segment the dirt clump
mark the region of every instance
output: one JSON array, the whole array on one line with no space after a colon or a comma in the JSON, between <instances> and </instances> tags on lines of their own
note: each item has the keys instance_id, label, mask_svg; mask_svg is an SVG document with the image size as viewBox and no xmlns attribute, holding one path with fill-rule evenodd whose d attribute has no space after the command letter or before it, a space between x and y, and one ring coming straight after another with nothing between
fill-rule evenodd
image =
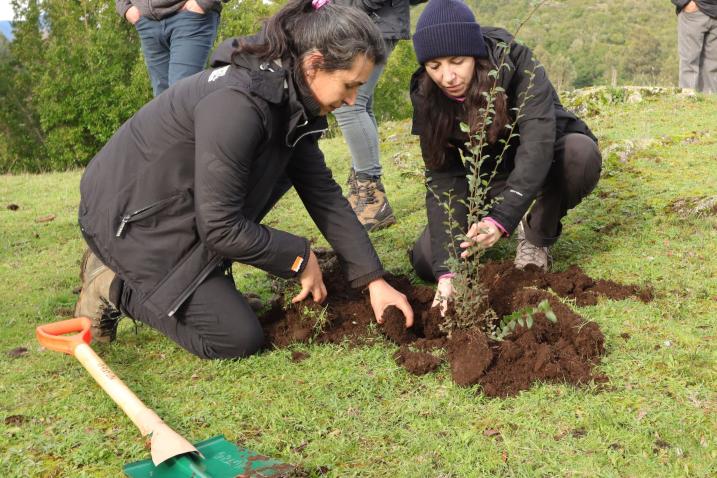
<instances>
[{"instance_id":1,"label":"dirt clump","mask_svg":"<svg viewBox=\"0 0 717 478\"><path fill-rule=\"evenodd\" d=\"M605 353L604 337L596 323L586 321L561 301L560 297L574 299L577 305L593 305L602 297L618 300L633 297L646 302L652 299L652 290L646 288L590 278L579 268L574 266L562 272L546 273L536 270L517 270L508 262L488 263L483 267L482 280L488 293L488 303L499 318L532 307L532 326L528 328L519 325L501 341L493 339L477 328L454 330L449 337L443 330L443 318L437 308L431 308L435 291L430 287L413 285L407 278L388 275L386 279L391 285L406 295L414 311L414 326L406 329L404 316L398 308L390 307L385 311L382 325L376 325L367 293L349 287L341 272L341 264L329 255L322 255L324 279L329 294L325 305L292 304L286 311L277 305L260 318L268 343L280 348L295 343L347 343L353 347L387 340L399 346L394 355L396 362L412 374L421 375L434 371L444 362L448 362L453 380L463 386L479 385L485 395L493 397L510 396L527 389L535 382L569 383L578 385L590 382L605 382L607 378L592 371ZM538 304L547 300L555 317L553 322L537 309Z\"/></svg>"},{"instance_id":2,"label":"dirt clump","mask_svg":"<svg viewBox=\"0 0 717 478\"><path fill-rule=\"evenodd\" d=\"M417 375L423 375L437 369L442 362L442 359L428 352L411 350L409 346L403 345L395 352L394 357L397 363L402 366L411 373Z\"/></svg>"}]
</instances>

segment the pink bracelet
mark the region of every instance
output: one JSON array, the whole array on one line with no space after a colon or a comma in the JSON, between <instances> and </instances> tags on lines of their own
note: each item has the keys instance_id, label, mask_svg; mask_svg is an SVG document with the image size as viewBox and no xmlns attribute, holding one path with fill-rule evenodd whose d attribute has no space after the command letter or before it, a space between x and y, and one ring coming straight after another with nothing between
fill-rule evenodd
<instances>
[{"instance_id":1,"label":"pink bracelet","mask_svg":"<svg viewBox=\"0 0 717 478\"><path fill-rule=\"evenodd\" d=\"M505 228L498 222L494 219L488 216L483 218L483 222L484 221L488 222L496 226L502 233L502 234L507 236L508 234Z\"/></svg>"},{"instance_id":2,"label":"pink bracelet","mask_svg":"<svg viewBox=\"0 0 717 478\"><path fill-rule=\"evenodd\" d=\"M441 275L438 277L438 281L442 280L443 279L450 279L454 278L455 274L456 273L448 272L450 273L445 273Z\"/></svg>"}]
</instances>

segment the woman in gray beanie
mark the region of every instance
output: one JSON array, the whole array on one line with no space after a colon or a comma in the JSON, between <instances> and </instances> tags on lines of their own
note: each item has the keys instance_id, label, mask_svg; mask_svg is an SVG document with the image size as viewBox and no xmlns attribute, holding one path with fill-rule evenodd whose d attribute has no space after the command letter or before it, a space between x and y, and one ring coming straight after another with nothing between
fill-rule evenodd
<instances>
[{"instance_id":1,"label":"woman in gray beanie","mask_svg":"<svg viewBox=\"0 0 717 478\"><path fill-rule=\"evenodd\" d=\"M594 189L599 179L602 162L596 139L585 123L563 108L556 92L543 69L526 46L517 44L507 31L496 28L481 28L470 9L459 0L431 0L419 18L413 40L417 58L421 65L411 79L411 96L414 112L412 133L419 136L426 171L427 187L426 201L428 224L411 251L412 266L423 280L439 282L436 298L448 298L452 293L451 280L453 276L446 263L449 247L462 252L462 257L467 259L474 247L491 247L502 237L507 237L517 229L519 241L514 264L519 268L534 267L547 271L550 265L549 247L556 242L561 232L561 218ZM494 170L509 135L511 124L515 124L518 135L510 140L489 186L487 214L474 224L467 224L467 210L464 204L468 194L467 169L462 158L471 154L466 144L478 133L483 132L487 143L480 154L486 157L480 175L485 178ZM493 106L495 112L488 124L484 126L481 109L486 107L486 94L497 85ZM449 191L452 197L451 204L453 223L461 228L452 234L446 231L447 211L443 201ZM468 124L471 133L461 132L460 123ZM489 73L504 63L497 78ZM457 240L458 234L467 234L469 241ZM520 107L520 114L516 119L516 109Z\"/></svg>"}]
</instances>

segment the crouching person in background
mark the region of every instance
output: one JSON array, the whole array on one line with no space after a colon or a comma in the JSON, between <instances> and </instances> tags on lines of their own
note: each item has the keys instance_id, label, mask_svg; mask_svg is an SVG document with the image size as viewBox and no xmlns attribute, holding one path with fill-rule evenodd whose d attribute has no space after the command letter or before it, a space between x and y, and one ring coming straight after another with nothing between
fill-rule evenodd
<instances>
[{"instance_id":1,"label":"crouching person in background","mask_svg":"<svg viewBox=\"0 0 717 478\"><path fill-rule=\"evenodd\" d=\"M490 248L502 237L507 237L517 230L519 239L514 265L521 269L530 266L547 271L551 262L549 247L557 241L562 231L561 219L593 190L599 180L602 162L596 139L584 123L562 107L557 94L541 66L533 60L532 52L526 47L513 42L512 36L502 29L480 27L470 9L458 0L431 0L419 18L413 40L417 58L421 65L411 80L411 97L414 110L413 133L419 135L429 191L426 195L428 225L413 247L410 258L417 273L424 280L438 282L437 297L448 298L452 295L451 273L446 264L449 246L469 257L472 247ZM482 166L482 177L496 171L488 186L489 207L487 214L474 224L467 224L467 211L464 203L468 193L467 171L462 156L470 154L466 145L483 127L481 109L486 108L486 95L494 87L495 79L490 73L502 64L495 86L502 87L497 92L493 105L495 112L485 131L486 144L480 154L486 158ZM458 240L446 231L448 219L446 207L441 203L449 191L452 195L453 222L469 237L466 241ZM510 139L508 148L498 162L513 123L519 136ZM461 131L460 123L468 124L469 133ZM508 54L502 45L511 45ZM517 107L521 114L516 118Z\"/></svg>"}]
</instances>

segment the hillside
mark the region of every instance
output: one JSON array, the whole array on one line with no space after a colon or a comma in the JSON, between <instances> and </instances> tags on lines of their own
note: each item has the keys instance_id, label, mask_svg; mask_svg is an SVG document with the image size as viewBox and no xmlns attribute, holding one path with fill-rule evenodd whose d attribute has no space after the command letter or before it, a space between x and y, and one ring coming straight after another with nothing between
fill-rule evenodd
<instances>
[{"instance_id":1,"label":"hillside","mask_svg":"<svg viewBox=\"0 0 717 478\"><path fill-rule=\"evenodd\" d=\"M565 99L582 113L599 138L604 160L601 180L593 194L566 217L563 237L552 250L558 271L577 263L593 278L652 287L654 301L600 299L596 305L580 306L565 300L580 316L599 325L605 336L606 353L597 369L608 381L580 386L538 384L514 397L489 400L478 387L462 388L452 382L446 364L427 376L408 375L394 360L395 346L381 340L364 346L301 344L238 361L203 361L191 356L148 327L136 327L127 319L120 324L117 343L93 347L119 376L169 423L193 442L222 434L230 441L301 467L308 476L344 477L603 476L716 477L715 414L717 410L717 200L714 187L717 182L717 99L672 90L603 88L578 91ZM80 169L56 174L0 176L0 397L0 477L119 476L122 465L149 456L135 428L72 357L42 349L33 337L35 326L65 318L72 313L80 254L84 248L76 223ZM384 180L399 223L371 237L387 269L415 280L407 265L406 252L425 224L423 174L418 145L407 121L385 122L381 128ZM325 244L292 191L266 219L268 225L316 239L316 245ZM349 154L341 137L320 142L336 178L343 184L349 167ZM234 267L238 288L271 297L269 279L257 269ZM511 261L516 240L502 240L488 258Z\"/></svg>"}]
</instances>

